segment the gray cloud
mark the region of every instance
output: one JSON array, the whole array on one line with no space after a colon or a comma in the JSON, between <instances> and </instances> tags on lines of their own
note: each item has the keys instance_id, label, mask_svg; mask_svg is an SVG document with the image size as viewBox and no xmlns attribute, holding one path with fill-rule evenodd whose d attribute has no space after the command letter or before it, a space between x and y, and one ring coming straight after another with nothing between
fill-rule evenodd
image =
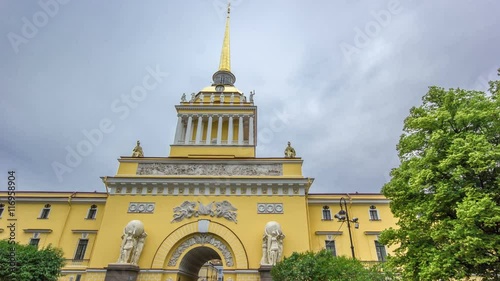
<instances>
[{"instance_id":1,"label":"gray cloud","mask_svg":"<svg viewBox=\"0 0 500 281\"><path fill-rule=\"evenodd\" d=\"M343 42L355 46L356 27L364 32L371 22L378 22L374 14L387 10L390 1L317 1L313 3L298 1L239 1L233 5L231 28L232 67L237 79L236 86L245 93L256 89L256 103L259 107L259 129L266 128L278 115L289 120L271 136L259 137L258 157L281 156L289 139L304 161L304 175L317 178L311 192L377 192L388 179L390 169L398 165L395 148L406 116L412 106L418 105L429 85L466 88L481 87L485 80L494 78L500 47L500 24L496 19L500 4L495 1L446 1L434 2L400 1L401 12L391 15L390 21L372 36L368 36L368 42L347 60L340 46ZM5 34L0 43L1 122L0 170L17 169L21 190L104 190L99 177L115 174L119 155L129 155L137 139L141 139L146 155L167 156L173 137L176 123L174 106L183 92L196 92L211 82L211 76L217 68L225 22L216 5L218 1L197 1L130 3L115 1L69 1L26 43L20 44L16 54L7 36L11 32L22 35L23 17L32 20L33 15L42 9L39 4L12 1L0 4L0 34ZM74 147L84 138L82 131L96 129L103 118L109 118L115 127L72 172L60 183L52 170L51 163L64 160L67 146ZM141 83L146 67L157 65L170 74L123 120L111 108L112 103Z\"/></svg>"}]
</instances>

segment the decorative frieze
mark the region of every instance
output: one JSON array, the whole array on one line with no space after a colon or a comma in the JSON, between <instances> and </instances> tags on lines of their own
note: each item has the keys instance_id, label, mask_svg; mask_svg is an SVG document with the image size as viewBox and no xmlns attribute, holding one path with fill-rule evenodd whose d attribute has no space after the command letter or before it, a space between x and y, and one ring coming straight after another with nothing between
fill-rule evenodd
<instances>
[{"instance_id":1,"label":"decorative frieze","mask_svg":"<svg viewBox=\"0 0 500 281\"><path fill-rule=\"evenodd\" d=\"M283 203L258 203L257 206L257 213L260 214L283 214L284 212Z\"/></svg>"},{"instance_id":2,"label":"decorative frieze","mask_svg":"<svg viewBox=\"0 0 500 281\"><path fill-rule=\"evenodd\" d=\"M155 208L155 203L151 202L131 202L129 205L128 209L128 213L153 213Z\"/></svg>"},{"instance_id":3,"label":"decorative frieze","mask_svg":"<svg viewBox=\"0 0 500 281\"><path fill-rule=\"evenodd\" d=\"M214 201L205 205L200 202L191 201L187 201L183 202L180 206L173 208L173 218L171 222L179 222L185 219L192 218L190 217L208 216L220 218L224 218L230 221L237 223L237 212L236 214L237 209L231 205L232 204L228 201L225 200L221 202L216 202Z\"/></svg>"},{"instance_id":4,"label":"decorative frieze","mask_svg":"<svg viewBox=\"0 0 500 281\"><path fill-rule=\"evenodd\" d=\"M199 175L222 176L283 176L283 165L278 163L272 164L215 164L211 163L205 164L183 164L161 163L139 163L137 171L137 175Z\"/></svg>"},{"instance_id":5,"label":"decorative frieze","mask_svg":"<svg viewBox=\"0 0 500 281\"><path fill-rule=\"evenodd\" d=\"M177 263L180 256L189 248L194 245L202 245L209 244L213 246L219 250L222 254L225 260L227 266L229 267L234 266L233 257L227 246L221 241L217 237L207 234L198 234L183 242L175 251L168 263L169 266L175 266Z\"/></svg>"}]
</instances>

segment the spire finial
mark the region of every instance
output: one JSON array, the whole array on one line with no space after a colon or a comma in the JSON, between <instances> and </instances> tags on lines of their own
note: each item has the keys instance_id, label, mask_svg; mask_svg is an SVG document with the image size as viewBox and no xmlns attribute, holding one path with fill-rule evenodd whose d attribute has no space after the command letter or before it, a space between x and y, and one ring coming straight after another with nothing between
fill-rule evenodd
<instances>
[{"instance_id":1,"label":"spire finial","mask_svg":"<svg viewBox=\"0 0 500 281\"><path fill-rule=\"evenodd\" d=\"M230 64L230 2L228 2L227 16L223 43L220 61L219 70L225 71L229 71L229 73L231 69Z\"/></svg>"}]
</instances>

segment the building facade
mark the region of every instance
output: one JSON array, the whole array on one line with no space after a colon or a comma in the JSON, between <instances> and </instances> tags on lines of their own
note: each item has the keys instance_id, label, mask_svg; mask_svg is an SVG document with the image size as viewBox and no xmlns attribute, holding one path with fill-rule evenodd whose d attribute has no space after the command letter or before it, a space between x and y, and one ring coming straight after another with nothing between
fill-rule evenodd
<instances>
[{"instance_id":1,"label":"building facade","mask_svg":"<svg viewBox=\"0 0 500 281\"><path fill-rule=\"evenodd\" d=\"M368 263L383 261L389 249L377 242L378 233L395 224L388 200L379 194L314 194L308 193L315 179L302 175L303 162L289 143L283 156L256 158L257 132L257 110L252 93L247 97L234 86L236 79L230 68L229 10L219 68L213 76L213 83L190 97L183 96L177 106L177 128L168 158L144 156L139 141L131 157L121 157L116 175L102 177L107 193L69 192L17 192L17 241L39 247L51 244L62 249L67 260L61 281L94 281L111 280L111 274L123 274L132 280L199 281L204 267L206 276L223 276L224 280L242 281L263 280L273 264L295 252L329 250L335 255L351 256ZM0 221L6 222L6 193L0 193ZM207 261L218 260L217 270L208 269ZM0 227L0 239L8 239L8 230Z\"/></svg>"}]
</instances>

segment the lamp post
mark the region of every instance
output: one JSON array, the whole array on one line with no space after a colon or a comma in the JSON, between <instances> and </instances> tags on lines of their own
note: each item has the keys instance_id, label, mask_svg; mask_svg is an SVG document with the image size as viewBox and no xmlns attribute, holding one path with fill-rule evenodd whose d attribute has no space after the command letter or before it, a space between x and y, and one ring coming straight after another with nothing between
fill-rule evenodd
<instances>
[{"instance_id":1,"label":"lamp post","mask_svg":"<svg viewBox=\"0 0 500 281\"><path fill-rule=\"evenodd\" d=\"M350 225L351 222L355 224L355 229L359 228L358 218L356 218L356 217L351 220L348 213L347 209L347 205L346 201L344 197L343 197L339 199L340 208L341 208L339 212L333 216L339 220L337 221L346 222L347 222L348 231L349 235L352 258L355 259L354 245L353 244L352 235Z\"/></svg>"}]
</instances>

